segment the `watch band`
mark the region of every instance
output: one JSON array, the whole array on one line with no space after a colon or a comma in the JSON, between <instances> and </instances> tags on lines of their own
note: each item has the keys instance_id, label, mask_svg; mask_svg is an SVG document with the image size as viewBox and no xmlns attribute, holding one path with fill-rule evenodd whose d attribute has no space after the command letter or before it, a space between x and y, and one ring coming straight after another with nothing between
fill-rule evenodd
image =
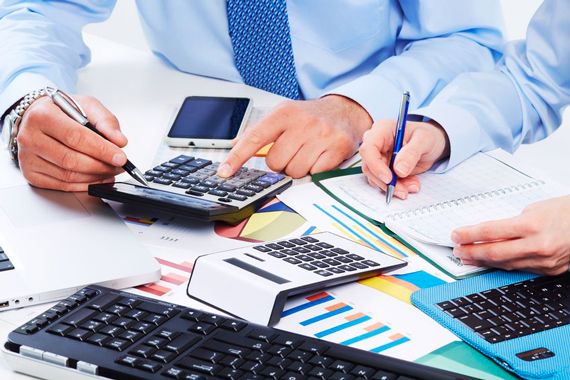
<instances>
[{"instance_id":1,"label":"watch band","mask_svg":"<svg viewBox=\"0 0 570 380\"><path fill-rule=\"evenodd\" d=\"M12 159L18 165L18 149L17 138L21 121L25 112L33 102L43 96L47 95L46 88L42 88L33 91L24 96L20 102L6 115L5 122L8 128L8 147Z\"/></svg>"}]
</instances>

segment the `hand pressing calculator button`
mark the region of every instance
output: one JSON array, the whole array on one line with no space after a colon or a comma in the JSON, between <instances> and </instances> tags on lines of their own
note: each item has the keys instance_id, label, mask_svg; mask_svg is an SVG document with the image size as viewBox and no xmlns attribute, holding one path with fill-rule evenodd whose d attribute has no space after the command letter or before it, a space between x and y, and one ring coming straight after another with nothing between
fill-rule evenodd
<instances>
[{"instance_id":1,"label":"hand pressing calculator button","mask_svg":"<svg viewBox=\"0 0 570 380\"><path fill-rule=\"evenodd\" d=\"M292 179L282 174L243 167L229 178L223 178L216 175L218 163L204 159L186 155L180 155L145 172L145 177L151 186L144 187L134 181L120 182L113 184L104 184L90 185L88 191L90 195L127 204L151 209L204 221L224 221L232 224L236 224L248 217L258 209L268 200L292 185Z\"/></svg>"}]
</instances>

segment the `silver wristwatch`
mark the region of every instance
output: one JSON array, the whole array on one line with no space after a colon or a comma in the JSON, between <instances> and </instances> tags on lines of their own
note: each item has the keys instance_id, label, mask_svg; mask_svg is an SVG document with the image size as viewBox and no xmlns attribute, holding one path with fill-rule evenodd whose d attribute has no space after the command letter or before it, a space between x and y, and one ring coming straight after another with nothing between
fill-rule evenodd
<instances>
[{"instance_id":1,"label":"silver wristwatch","mask_svg":"<svg viewBox=\"0 0 570 380\"><path fill-rule=\"evenodd\" d=\"M17 137L19 130L20 123L25 112L33 102L43 96L47 95L46 89L39 89L33 91L28 94L5 116L3 124L3 134L6 134L8 147L12 159L18 164L18 150Z\"/></svg>"}]
</instances>

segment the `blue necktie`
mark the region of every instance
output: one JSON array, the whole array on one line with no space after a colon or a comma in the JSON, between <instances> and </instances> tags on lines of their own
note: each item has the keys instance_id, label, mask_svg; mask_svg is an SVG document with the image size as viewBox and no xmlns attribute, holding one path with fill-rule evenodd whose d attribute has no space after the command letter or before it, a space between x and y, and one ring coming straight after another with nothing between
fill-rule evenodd
<instances>
[{"instance_id":1,"label":"blue necktie","mask_svg":"<svg viewBox=\"0 0 570 380\"><path fill-rule=\"evenodd\" d=\"M235 64L245 83L252 86L293 99L301 99L300 92L296 76L286 4L286 0L227 0L227 14L230 36L234 53Z\"/></svg>"}]
</instances>

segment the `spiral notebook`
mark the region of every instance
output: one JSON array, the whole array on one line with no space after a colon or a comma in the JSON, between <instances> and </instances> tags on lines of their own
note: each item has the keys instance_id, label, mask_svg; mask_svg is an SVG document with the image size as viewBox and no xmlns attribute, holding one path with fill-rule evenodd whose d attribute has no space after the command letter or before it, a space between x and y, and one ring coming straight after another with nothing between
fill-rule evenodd
<instances>
[{"instance_id":1,"label":"spiral notebook","mask_svg":"<svg viewBox=\"0 0 570 380\"><path fill-rule=\"evenodd\" d=\"M412 195L405 201L395 198L388 207L385 202L385 195L368 184L363 174L356 174L331 178L321 182L335 196L369 218L382 222L394 232L409 236L425 243L453 247L450 237L453 230L459 227L516 216L529 204L563 194L563 190L556 184L530 175L515 167L512 163L503 161L484 153L480 153L444 174L426 173L420 175L422 187L420 192Z\"/></svg>"}]
</instances>

